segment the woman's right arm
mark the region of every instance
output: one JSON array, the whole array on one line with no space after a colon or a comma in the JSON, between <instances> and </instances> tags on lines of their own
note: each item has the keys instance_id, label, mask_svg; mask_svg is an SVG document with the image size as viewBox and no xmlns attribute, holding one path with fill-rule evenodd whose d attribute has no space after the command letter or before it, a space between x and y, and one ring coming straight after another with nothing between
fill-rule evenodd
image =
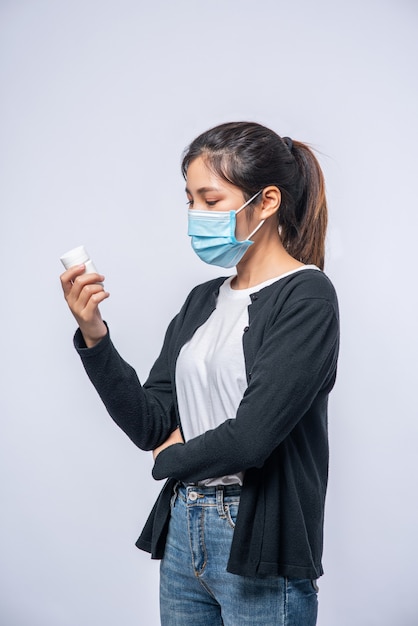
<instances>
[{"instance_id":1,"label":"woman's right arm","mask_svg":"<svg viewBox=\"0 0 418 626\"><path fill-rule=\"evenodd\" d=\"M83 274L84 268L80 266L66 271L62 274L61 279L65 298L79 326L74 338L74 343L88 375L112 418L137 446L145 450L151 450L162 444L176 427L177 422L174 410L171 383L168 368L159 366L160 377L157 384L151 389L144 389L139 380L134 369L122 359L112 342L106 325L103 321L98 306L109 295L98 282L105 278L97 274ZM159 361L164 363L165 359L160 354Z\"/></svg>"}]
</instances>

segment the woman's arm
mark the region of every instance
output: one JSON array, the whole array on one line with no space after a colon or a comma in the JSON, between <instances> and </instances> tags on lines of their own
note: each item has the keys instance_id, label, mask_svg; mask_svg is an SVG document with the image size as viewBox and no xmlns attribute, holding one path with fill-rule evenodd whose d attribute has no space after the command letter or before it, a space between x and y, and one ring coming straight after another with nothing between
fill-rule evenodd
<instances>
[{"instance_id":1,"label":"woman's arm","mask_svg":"<svg viewBox=\"0 0 418 626\"><path fill-rule=\"evenodd\" d=\"M161 452L168 447L177 443L184 443L184 441L179 427L174 431L173 431L164 443L158 447L153 451L153 455L154 461Z\"/></svg>"},{"instance_id":2,"label":"woman's arm","mask_svg":"<svg viewBox=\"0 0 418 626\"><path fill-rule=\"evenodd\" d=\"M152 450L163 443L177 426L177 421L174 409L171 382L167 372L163 380L163 371L160 366L160 375L159 384L154 386L152 390L145 388L140 382L134 369L118 353L111 340L109 332L94 348L86 349L80 330L75 333L74 342L87 374L103 402L109 414L115 422L140 449L147 450Z\"/></svg>"},{"instance_id":3,"label":"woman's arm","mask_svg":"<svg viewBox=\"0 0 418 626\"><path fill-rule=\"evenodd\" d=\"M154 478L159 479L170 477L193 482L210 477L232 474L253 467L261 467L273 451L287 436L301 419L307 413L321 391L326 396L334 381L338 350L339 326L335 309L325 298L301 299L286 311L282 312L270 330L256 356L250 382L238 409L236 419L228 420L216 428L183 444L175 444L163 450L156 459L153 471Z\"/></svg>"},{"instance_id":4,"label":"woman's arm","mask_svg":"<svg viewBox=\"0 0 418 626\"><path fill-rule=\"evenodd\" d=\"M74 343L88 375L113 419L138 447L147 450L151 450L162 444L177 426L177 421L174 410L171 381L166 363L164 348L159 358L159 379L152 389L144 389L139 380L134 369L122 359L113 345L106 325L103 321L98 306L109 295L98 282L105 278L97 274L82 274L84 266L65 271L61 278L65 298L80 327L74 336Z\"/></svg>"}]
</instances>

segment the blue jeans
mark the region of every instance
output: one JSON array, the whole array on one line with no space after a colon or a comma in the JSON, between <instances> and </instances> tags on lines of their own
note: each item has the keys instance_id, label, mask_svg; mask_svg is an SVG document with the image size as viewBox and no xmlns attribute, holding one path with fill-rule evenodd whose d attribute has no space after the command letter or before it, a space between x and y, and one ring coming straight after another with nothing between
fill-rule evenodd
<instances>
[{"instance_id":1,"label":"blue jeans","mask_svg":"<svg viewBox=\"0 0 418 626\"><path fill-rule=\"evenodd\" d=\"M162 626L315 626L317 615L317 589L315 581L280 577L253 578L230 574L226 569L239 503L240 486L206 487L185 486L178 484L171 502L172 509L166 546L160 570L160 609Z\"/></svg>"}]
</instances>

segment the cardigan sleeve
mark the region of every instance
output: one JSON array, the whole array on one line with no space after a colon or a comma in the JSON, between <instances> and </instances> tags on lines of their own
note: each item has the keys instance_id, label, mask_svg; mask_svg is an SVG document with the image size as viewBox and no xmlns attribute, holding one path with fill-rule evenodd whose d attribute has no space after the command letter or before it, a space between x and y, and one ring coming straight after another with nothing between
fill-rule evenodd
<instances>
[{"instance_id":1,"label":"cardigan sleeve","mask_svg":"<svg viewBox=\"0 0 418 626\"><path fill-rule=\"evenodd\" d=\"M308 411L320 392L327 394L333 385L335 377L339 337L339 327L337 310L333 302L321 297L310 297L301 299L281 311L267 332L255 358L249 383L234 419L229 419L217 427L183 444L176 444L165 449L157 456L152 475L157 479L172 477L185 481L194 482L213 477L232 474L254 467L261 467L274 450L287 436Z\"/></svg>"},{"instance_id":2,"label":"cardigan sleeve","mask_svg":"<svg viewBox=\"0 0 418 626\"><path fill-rule=\"evenodd\" d=\"M168 326L161 351L151 370L145 384L141 384L134 369L122 359L111 341L109 333L94 348L87 348L79 328L75 335L74 343L89 377L103 401L110 416L138 447L144 450L151 450L161 445L176 428L179 422L175 400L173 355L178 344L179 329L182 325L187 311L193 319L204 321L215 306L216 299L215 295L219 285L226 279L220 278L196 287L190 292L181 309ZM199 297L193 298L197 292L204 301L209 302L209 307L203 308ZM190 332L190 323L187 323L187 332Z\"/></svg>"},{"instance_id":3,"label":"cardigan sleeve","mask_svg":"<svg viewBox=\"0 0 418 626\"><path fill-rule=\"evenodd\" d=\"M142 386L135 371L119 354L111 341L109 333L93 348L87 348L79 328L74 337L74 344L86 371L111 417L139 448L150 451L162 443L176 427L177 423L174 409L171 379L167 365L166 345L174 320L168 328L163 347L154 367L154 371L158 372L158 379Z\"/></svg>"}]
</instances>

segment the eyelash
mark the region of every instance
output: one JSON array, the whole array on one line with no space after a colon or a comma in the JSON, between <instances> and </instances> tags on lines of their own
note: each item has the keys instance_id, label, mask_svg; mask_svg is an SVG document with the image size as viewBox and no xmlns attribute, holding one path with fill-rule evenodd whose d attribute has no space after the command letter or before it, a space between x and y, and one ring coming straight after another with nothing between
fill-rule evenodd
<instances>
[{"instance_id":1,"label":"eyelash","mask_svg":"<svg viewBox=\"0 0 418 626\"><path fill-rule=\"evenodd\" d=\"M215 206L218 201L219 200L214 200L216 201L206 201L206 204L211 207ZM194 203L193 199L186 202L186 204L187 206L192 207Z\"/></svg>"}]
</instances>

